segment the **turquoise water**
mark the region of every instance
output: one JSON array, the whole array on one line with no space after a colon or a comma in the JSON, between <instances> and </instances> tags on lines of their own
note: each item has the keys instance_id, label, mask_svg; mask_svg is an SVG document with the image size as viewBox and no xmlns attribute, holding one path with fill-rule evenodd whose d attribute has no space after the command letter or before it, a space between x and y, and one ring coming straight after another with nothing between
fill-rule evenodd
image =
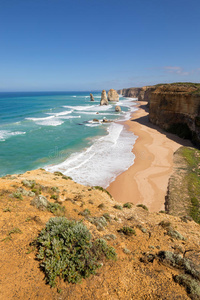
<instances>
[{"instance_id":1,"label":"turquoise water","mask_svg":"<svg viewBox=\"0 0 200 300\"><path fill-rule=\"evenodd\" d=\"M104 106L99 105L101 94L97 92L93 93L95 101L90 102L89 92L46 92L41 93L0 93L0 176L7 174L22 173L26 171L42 167L52 171L59 170L71 176L80 183L91 184L91 179L87 178L87 173L90 173L92 178L92 170L88 170L87 166L91 164L94 173L97 166L96 160L102 160L102 164L98 169L99 177L95 179L97 183L102 182L105 187L105 180L109 181L113 179L116 174L116 167L110 167L109 180L105 174L101 174L104 160L103 156L110 147L110 151L118 155L129 139L130 149L134 143L134 139L133 135L125 130L123 125L112 123L107 124L93 121L94 118L101 121L105 118L112 120L124 120L130 116L130 110L135 110L132 107L133 103L128 99L120 98L120 104L122 108L122 113L115 113L115 104ZM124 167L120 167L121 170L133 163L134 157L129 158ZM111 165L117 164L111 156ZM123 140L123 135L127 136ZM110 153L105 155L109 157Z\"/></svg>"}]
</instances>

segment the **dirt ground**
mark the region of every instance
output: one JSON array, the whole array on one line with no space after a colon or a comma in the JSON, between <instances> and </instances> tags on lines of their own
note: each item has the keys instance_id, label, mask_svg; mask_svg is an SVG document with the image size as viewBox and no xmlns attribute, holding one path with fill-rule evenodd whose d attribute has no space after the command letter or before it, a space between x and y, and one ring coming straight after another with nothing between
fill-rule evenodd
<instances>
[{"instance_id":1,"label":"dirt ground","mask_svg":"<svg viewBox=\"0 0 200 300\"><path fill-rule=\"evenodd\" d=\"M128 208L117 209L113 207L120 204L103 191L80 185L59 175L52 174L40 169L20 175L7 176L0 179L0 265L1 269L0 278L0 300L15 299L56 299L89 299L113 300L121 299L125 300L134 299L190 299L184 288L173 281L173 276L179 274L184 271L165 265L155 258L152 262L143 260L144 254L156 255L160 250L176 252L183 256L186 249L185 257L191 259L195 264L200 262L200 226L193 221L183 222L180 217L175 217L162 213L150 213L142 207L133 206ZM117 261L104 261L102 267L97 271L96 275L92 275L78 284L70 284L58 279L56 288L52 288L46 284L43 271L39 268L39 262L36 258L37 249L30 246L46 223L54 214L48 211L42 211L31 205L31 200L35 197L19 195L19 187L28 192L32 189L22 184L23 179L30 180L35 180L38 191L51 202L58 202L65 207L65 215L68 219L83 220L94 238L107 236L112 234L117 238L108 240L108 244L114 247L118 256ZM78 214L88 208L92 217L100 217L105 213L109 213L111 220L103 230L99 231L96 226L88 221L86 217ZM162 221L169 221L174 229L184 236L185 240L178 240L166 234L166 229L158 224ZM117 231L124 226L128 226L135 229L136 235L127 236ZM56 194L58 199L54 200Z\"/></svg>"}]
</instances>

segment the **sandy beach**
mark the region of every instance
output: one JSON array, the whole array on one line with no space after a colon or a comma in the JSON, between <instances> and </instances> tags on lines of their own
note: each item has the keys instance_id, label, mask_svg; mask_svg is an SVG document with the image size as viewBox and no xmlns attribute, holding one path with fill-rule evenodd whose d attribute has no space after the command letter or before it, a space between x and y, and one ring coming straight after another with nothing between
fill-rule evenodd
<instances>
[{"instance_id":1,"label":"sandy beach","mask_svg":"<svg viewBox=\"0 0 200 300\"><path fill-rule=\"evenodd\" d=\"M191 146L190 142L182 139L172 134L166 133L156 126L151 124L148 119L148 110L146 106L147 102L138 102L139 109L131 115L131 119L125 122L125 124L131 132L132 131L138 137L132 151L135 155L135 160L133 165L129 169L118 176L115 181L111 183L107 189L115 199L120 202L132 202L135 204L145 204L151 212L157 212L164 209L164 204L169 178L173 171L173 154L180 146L184 145Z\"/></svg>"}]
</instances>

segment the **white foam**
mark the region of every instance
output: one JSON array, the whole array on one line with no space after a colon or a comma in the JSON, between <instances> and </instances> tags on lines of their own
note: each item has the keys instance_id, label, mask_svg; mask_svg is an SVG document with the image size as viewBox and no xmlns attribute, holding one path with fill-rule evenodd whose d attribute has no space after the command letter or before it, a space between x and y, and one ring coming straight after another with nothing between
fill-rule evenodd
<instances>
[{"instance_id":1,"label":"white foam","mask_svg":"<svg viewBox=\"0 0 200 300\"><path fill-rule=\"evenodd\" d=\"M90 127L95 127L100 126L103 124L101 123L88 123L84 124L85 126Z\"/></svg>"},{"instance_id":2,"label":"white foam","mask_svg":"<svg viewBox=\"0 0 200 300\"><path fill-rule=\"evenodd\" d=\"M81 118L81 116L79 115L77 116L65 116L59 117L62 119L72 119Z\"/></svg>"},{"instance_id":3,"label":"white foam","mask_svg":"<svg viewBox=\"0 0 200 300\"><path fill-rule=\"evenodd\" d=\"M129 168L133 164L135 155L132 152L132 148L136 138L131 132L126 130L124 126L120 124L112 123L108 129L108 135L95 140L92 146L81 152L72 154L68 159L58 165L46 167L46 171L47 170L51 172L60 171L65 174L72 177L76 182L86 185L93 185L91 186L99 185L105 188L122 172Z\"/></svg>"},{"instance_id":4,"label":"white foam","mask_svg":"<svg viewBox=\"0 0 200 300\"><path fill-rule=\"evenodd\" d=\"M90 105L88 106L63 106L64 108L68 108L72 109L76 111L84 111L86 110L89 111L87 110L92 111L104 111L108 110L112 108L112 105L101 106L99 105Z\"/></svg>"},{"instance_id":5,"label":"white foam","mask_svg":"<svg viewBox=\"0 0 200 300\"><path fill-rule=\"evenodd\" d=\"M48 116L50 117L40 118L25 118L28 120L34 121L37 125L48 126L58 126L62 124L64 122L58 118L57 118L54 116Z\"/></svg>"},{"instance_id":6,"label":"white foam","mask_svg":"<svg viewBox=\"0 0 200 300\"><path fill-rule=\"evenodd\" d=\"M6 130L0 130L0 141L5 141L6 139L12 137L10 136L21 135L26 134L26 132L23 132L19 131L13 132Z\"/></svg>"},{"instance_id":7,"label":"white foam","mask_svg":"<svg viewBox=\"0 0 200 300\"><path fill-rule=\"evenodd\" d=\"M102 115L111 115L116 116L116 113L110 112L111 113L107 112L109 113L101 112L103 113L100 112L98 113L94 111L95 112L78 111L80 112L73 112L76 113L82 114L93 115L97 115L95 116Z\"/></svg>"},{"instance_id":8,"label":"white foam","mask_svg":"<svg viewBox=\"0 0 200 300\"><path fill-rule=\"evenodd\" d=\"M69 110L71 111L65 111L58 113L46 113L46 114L57 117L67 115L73 112L73 110Z\"/></svg>"}]
</instances>

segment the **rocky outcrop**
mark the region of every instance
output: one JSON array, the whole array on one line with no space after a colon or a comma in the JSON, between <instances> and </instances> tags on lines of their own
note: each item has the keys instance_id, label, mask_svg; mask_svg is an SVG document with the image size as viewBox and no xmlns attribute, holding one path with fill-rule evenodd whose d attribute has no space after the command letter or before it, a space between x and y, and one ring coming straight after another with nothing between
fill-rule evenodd
<instances>
[{"instance_id":1,"label":"rocky outcrop","mask_svg":"<svg viewBox=\"0 0 200 300\"><path fill-rule=\"evenodd\" d=\"M120 106L116 106L115 109L116 112L121 112L121 107Z\"/></svg>"},{"instance_id":2,"label":"rocky outcrop","mask_svg":"<svg viewBox=\"0 0 200 300\"><path fill-rule=\"evenodd\" d=\"M155 86L143 86L145 87L137 88L130 88L126 89L118 90L118 93L124 96L124 97L137 98L138 98L139 101L147 101L149 102L151 92L155 90Z\"/></svg>"},{"instance_id":3,"label":"rocky outcrop","mask_svg":"<svg viewBox=\"0 0 200 300\"><path fill-rule=\"evenodd\" d=\"M90 93L90 101L94 101L94 98L92 93Z\"/></svg>"},{"instance_id":4,"label":"rocky outcrop","mask_svg":"<svg viewBox=\"0 0 200 300\"><path fill-rule=\"evenodd\" d=\"M107 97L106 92L104 89L101 94L101 98L100 105L108 105L108 101Z\"/></svg>"},{"instance_id":5,"label":"rocky outcrop","mask_svg":"<svg viewBox=\"0 0 200 300\"><path fill-rule=\"evenodd\" d=\"M172 84L157 85L154 90L150 93L149 116L150 122L151 122L166 130L177 134L181 137L191 139L196 145L200 146L200 84L182 83Z\"/></svg>"},{"instance_id":6,"label":"rocky outcrop","mask_svg":"<svg viewBox=\"0 0 200 300\"><path fill-rule=\"evenodd\" d=\"M115 101L115 102L119 101L119 95L116 90L112 89L111 88L108 92L108 101Z\"/></svg>"},{"instance_id":7,"label":"rocky outcrop","mask_svg":"<svg viewBox=\"0 0 200 300\"><path fill-rule=\"evenodd\" d=\"M136 98L138 98L138 96L142 88L135 88L131 87L133 88L127 88L119 90L118 89L118 93L125 97Z\"/></svg>"},{"instance_id":8,"label":"rocky outcrop","mask_svg":"<svg viewBox=\"0 0 200 300\"><path fill-rule=\"evenodd\" d=\"M143 87L142 87L139 93L138 97L138 101L145 101L149 102L150 100L151 93L155 90L155 86L145 86Z\"/></svg>"}]
</instances>

